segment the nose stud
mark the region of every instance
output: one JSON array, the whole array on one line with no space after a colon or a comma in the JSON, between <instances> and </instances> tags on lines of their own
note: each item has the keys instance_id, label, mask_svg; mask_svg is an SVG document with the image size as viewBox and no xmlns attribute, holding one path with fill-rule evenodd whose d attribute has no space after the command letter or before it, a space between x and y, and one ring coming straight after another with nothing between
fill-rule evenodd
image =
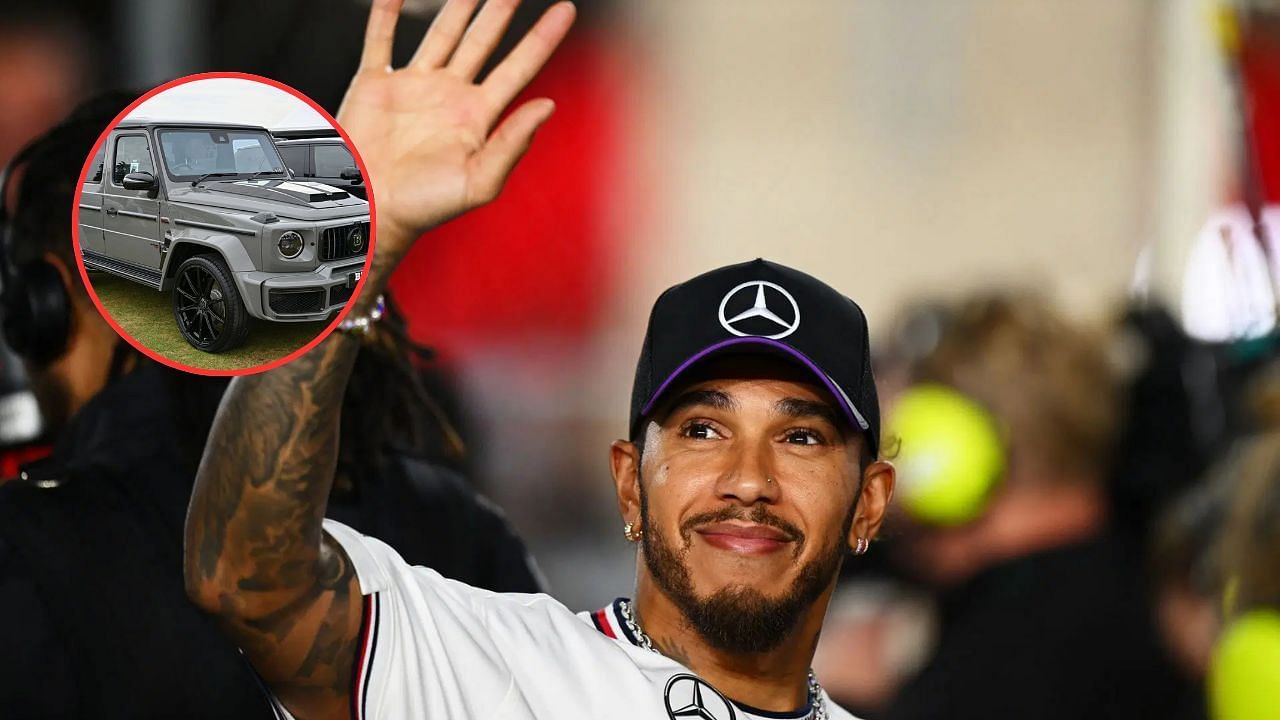
<instances>
[{"instance_id":1,"label":"nose stud","mask_svg":"<svg viewBox=\"0 0 1280 720\"><path fill-rule=\"evenodd\" d=\"M771 478L767 477L766 478L766 483L772 483L773 481Z\"/></svg>"}]
</instances>

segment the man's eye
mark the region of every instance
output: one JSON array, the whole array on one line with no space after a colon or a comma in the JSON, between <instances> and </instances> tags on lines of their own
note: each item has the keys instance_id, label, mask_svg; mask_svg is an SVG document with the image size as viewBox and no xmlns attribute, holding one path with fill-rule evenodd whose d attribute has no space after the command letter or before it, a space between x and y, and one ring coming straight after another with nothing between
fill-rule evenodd
<instances>
[{"instance_id":1,"label":"man's eye","mask_svg":"<svg viewBox=\"0 0 1280 720\"><path fill-rule=\"evenodd\" d=\"M803 429L796 429L787 432L785 436L785 442L792 444L815 445L822 444L823 438L817 433L811 430Z\"/></svg>"},{"instance_id":2,"label":"man's eye","mask_svg":"<svg viewBox=\"0 0 1280 720\"><path fill-rule=\"evenodd\" d=\"M710 425L706 423L696 422L687 424L682 433L686 437L697 439L717 439L722 436Z\"/></svg>"}]
</instances>

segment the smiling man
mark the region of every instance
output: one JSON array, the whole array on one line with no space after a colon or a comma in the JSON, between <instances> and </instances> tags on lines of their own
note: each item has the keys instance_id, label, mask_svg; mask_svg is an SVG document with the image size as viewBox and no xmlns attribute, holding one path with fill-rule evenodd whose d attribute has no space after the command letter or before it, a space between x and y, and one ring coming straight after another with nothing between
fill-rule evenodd
<instances>
[{"instance_id":1,"label":"smiling man","mask_svg":"<svg viewBox=\"0 0 1280 720\"><path fill-rule=\"evenodd\" d=\"M823 699L807 669L836 576L846 552L864 553L877 530L893 488L893 467L878 460L878 405L870 369L865 318L855 303L805 273L761 260L714 270L664 292L653 307L634 382L630 423L631 440L612 444L612 467L626 536L640 544L635 604L622 599L592 617L602 631L654 649L688 667L715 675L714 685L749 713L753 707L803 716Z\"/></svg>"},{"instance_id":2,"label":"smiling man","mask_svg":"<svg viewBox=\"0 0 1280 720\"><path fill-rule=\"evenodd\" d=\"M392 71L388 62L398 2L378 0L372 10L362 64L338 116L365 158L378 198L375 257L352 322L298 361L269 372L236 378L225 395L198 474L187 521L186 582L191 599L218 618L290 714L299 718L486 718L625 719L848 718L824 693L809 666L840 565L849 552L863 553L879 529L894 486L894 468L878 459L879 419L864 315L855 303L807 274L760 260L715 270L667 290L653 308L633 387L628 439L613 443L610 457L625 534L638 546L635 598L578 616L548 596L489 593L408 565L390 546L323 518L335 467L341 401L363 329L376 320L375 297L420 233L493 198L553 108L548 100L530 100L499 121L506 107L548 58L574 20L571 4L555 4L480 84L473 81L510 20L514 1L491 0L473 17L476 0L451 0L443 9L408 67Z\"/></svg>"}]
</instances>

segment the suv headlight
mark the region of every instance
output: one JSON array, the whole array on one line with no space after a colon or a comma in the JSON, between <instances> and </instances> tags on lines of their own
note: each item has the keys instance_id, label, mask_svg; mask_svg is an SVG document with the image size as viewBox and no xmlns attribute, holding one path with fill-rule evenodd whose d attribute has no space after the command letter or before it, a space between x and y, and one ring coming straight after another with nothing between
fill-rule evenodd
<instances>
[{"instance_id":1,"label":"suv headlight","mask_svg":"<svg viewBox=\"0 0 1280 720\"><path fill-rule=\"evenodd\" d=\"M278 247L282 256L290 259L295 258L303 251L304 243L302 236L298 232L290 230L283 233L278 240Z\"/></svg>"}]
</instances>

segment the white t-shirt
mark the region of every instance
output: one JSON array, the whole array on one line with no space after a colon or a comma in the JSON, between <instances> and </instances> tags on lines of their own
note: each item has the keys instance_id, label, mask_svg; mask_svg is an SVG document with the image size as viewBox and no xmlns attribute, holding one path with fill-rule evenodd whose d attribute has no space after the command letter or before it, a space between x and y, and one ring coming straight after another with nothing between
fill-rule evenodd
<instances>
[{"instance_id":1,"label":"white t-shirt","mask_svg":"<svg viewBox=\"0 0 1280 720\"><path fill-rule=\"evenodd\" d=\"M410 566L388 545L327 519L324 529L342 545L354 565L365 602L365 618L355 680L357 719L504 720L680 720L766 720L806 718L812 713L808 706L792 713L768 712L733 703L678 662L636 645L620 615L617 603L593 613L575 614L546 594L495 593L447 579L427 568ZM828 717L834 720L854 719L824 695Z\"/></svg>"}]
</instances>

